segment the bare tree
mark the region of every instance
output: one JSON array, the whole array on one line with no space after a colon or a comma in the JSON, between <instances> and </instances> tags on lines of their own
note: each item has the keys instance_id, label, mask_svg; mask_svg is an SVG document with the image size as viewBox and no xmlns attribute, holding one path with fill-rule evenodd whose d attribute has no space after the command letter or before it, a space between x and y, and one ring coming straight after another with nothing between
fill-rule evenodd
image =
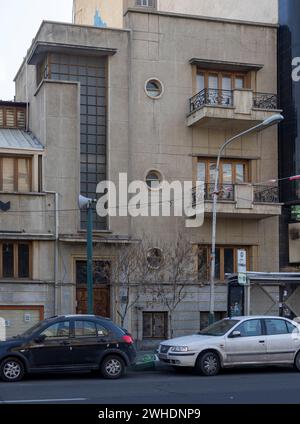
<instances>
[{"instance_id":1,"label":"bare tree","mask_svg":"<svg viewBox=\"0 0 300 424\"><path fill-rule=\"evenodd\" d=\"M171 338L174 336L174 315L177 308L187 296L187 287L197 282L197 271L195 265L195 255L192 244L181 234L179 234L175 243L166 243L160 247L163 254L163 261L160 265L153 269L150 275L151 284L148 289L153 296L149 296L149 300L152 298L153 303L159 302L167 308L169 319L169 330Z\"/></svg>"},{"instance_id":2,"label":"bare tree","mask_svg":"<svg viewBox=\"0 0 300 424\"><path fill-rule=\"evenodd\" d=\"M140 298L141 290L149 272L146 261L143 249L142 250L139 242L128 246L124 246L119 249L112 268L112 280L115 286L118 287L118 295L119 299L116 303L116 311L120 318L122 327L123 326L129 310L137 304Z\"/></svg>"}]
</instances>

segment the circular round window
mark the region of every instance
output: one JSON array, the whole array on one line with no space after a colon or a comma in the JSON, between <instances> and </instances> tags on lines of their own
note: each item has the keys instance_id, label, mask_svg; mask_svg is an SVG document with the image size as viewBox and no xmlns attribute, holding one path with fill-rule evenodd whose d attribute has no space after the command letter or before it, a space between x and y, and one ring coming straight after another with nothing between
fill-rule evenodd
<instances>
[{"instance_id":1,"label":"circular round window","mask_svg":"<svg viewBox=\"0 0 300 424\"><path fill-rule=\"evenodd\" d=\"M152 248L151 250L150 248L147 254L147 258L148 266L152 269L158 269L162 266L164 259L163 253L161 249L159 248Z\"/></svg>"},{"instance_id":2,"label":"circular round window","mask_svg":"<svg viewBox=\"0 0 300 424\"><path fill-rule=\"evenodd\" d=\"M146 183L149 189L153 190L157 190L160 189L162 178L161 174L158 171L152 170L148 172L146 178Z\"/></svg>"},{"instance_id":3,"label":"circular round window","mask_svg":"<svg viewBox=\"0 0 300 424\"><path fill-rule=\"evenodd\" d=\"M159 80L155 79L148 79L150 80L146 81L145 88L146 93L150 98L154 99L158 99L162 96L163 92L163 86L161 82Z\"/></svg>"}]
</instances>

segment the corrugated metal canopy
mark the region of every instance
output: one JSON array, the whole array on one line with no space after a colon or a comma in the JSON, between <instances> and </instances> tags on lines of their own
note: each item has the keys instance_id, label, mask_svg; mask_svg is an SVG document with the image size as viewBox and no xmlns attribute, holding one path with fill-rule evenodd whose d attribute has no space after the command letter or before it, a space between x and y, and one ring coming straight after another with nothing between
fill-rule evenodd
<instances>
[{"instance_id":1,"label":"corrugated metal canopy","mask_svg":"<svg viewBox=\"0 0 300 424\"><path fill-rule=\"evenodd\" d=\"M32 133L17 129L0 129L0 148L7 149L15 149L36 150L43 150L44 147Z\"/></svg>"}]
</instances>

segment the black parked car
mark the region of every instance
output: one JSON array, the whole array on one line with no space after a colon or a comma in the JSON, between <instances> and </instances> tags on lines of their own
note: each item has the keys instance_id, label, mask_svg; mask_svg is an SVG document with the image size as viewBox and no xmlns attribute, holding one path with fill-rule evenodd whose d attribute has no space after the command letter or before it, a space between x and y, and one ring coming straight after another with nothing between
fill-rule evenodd
<instances>
[{"instance_id":1,"label":"black parked car","mask_svg":"<svg viewBox=\"0 0 300 424\"><path fill-rule=\"evenodd\" d=\"M55 317L41 321L23 334L0 343L0 377L3 381L10 382L20 381L26 373L88 371L100 371L103 377L109 379L117 379L123 376L127 366L135 363L136 353L131 335L125 330L119 327L110 320L102 317L85 315Z\"/></svg>"}]
</instances>

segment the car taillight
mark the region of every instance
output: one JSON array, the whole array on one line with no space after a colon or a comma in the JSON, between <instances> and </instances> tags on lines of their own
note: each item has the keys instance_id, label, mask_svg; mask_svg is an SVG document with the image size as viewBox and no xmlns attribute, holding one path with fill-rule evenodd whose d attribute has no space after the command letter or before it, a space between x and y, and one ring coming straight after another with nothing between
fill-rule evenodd
<instances>
[{"instance_id":1,"label":"car taillight","mask_svg":"<svg viewBox=\"0 0 300 424\"><path fill-rule=\"evenodd\" d=\"M134 343L133 338L129 335L124 335L122 338L123 341L128 344L132 344Z\"/></svg>"}]
</instances>

